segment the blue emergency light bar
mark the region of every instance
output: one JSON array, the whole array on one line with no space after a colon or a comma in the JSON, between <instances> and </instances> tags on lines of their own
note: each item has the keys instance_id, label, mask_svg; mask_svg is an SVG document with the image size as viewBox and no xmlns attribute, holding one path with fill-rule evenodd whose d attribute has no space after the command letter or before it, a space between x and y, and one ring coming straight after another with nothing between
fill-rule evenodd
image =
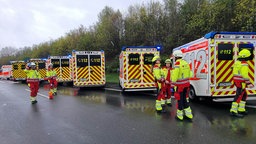
<instances>
[{"instance_id":1,"label":"blue emergency light bar","mask_svg":"<svg viewBox=\"0 0 256 144\"><path fill-rule=\"evenodd\" d=\"M157 45L155 46L124 46L122 47L122 51L126 51L127 48L131 49L136 48L134 49L143 48L156 48L158 52L159 51L163 48L162 47L161 45Z\"/></svg>"},{"instance_id":2,"label":"blue emergency light bar","mask_svg":"<svg viewBox=\"0 0 256 144\"><path fill-rule=\"evenodd\" d=\"M213 37L217 34L222 34L237 35L256 35L256 32L210 32L206 34L205 34L204 38L208 39L211 38L215 38Z\"/></svg>"}]
</instances>

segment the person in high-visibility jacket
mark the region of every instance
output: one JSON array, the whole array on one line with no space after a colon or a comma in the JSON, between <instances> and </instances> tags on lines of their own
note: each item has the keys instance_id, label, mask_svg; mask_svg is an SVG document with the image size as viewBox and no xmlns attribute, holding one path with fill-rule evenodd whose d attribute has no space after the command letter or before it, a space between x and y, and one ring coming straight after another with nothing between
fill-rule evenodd
<instances>
[{"instance_id":1,"label":"person in high-visibility jacket","mask_svg":"<svg viewBox=\"0 0 256 144\"><path fill-rule=\"evenodd\" d=\"M175 90L176 89L174 94L175 98L177 101L177 111L176 118L180 120L183 120L184 114L183 112L185 112L185 116L190 119L194 118L193 117L192 111L189 105L189 103L186 99L186 96L190 86L190 82L189 79L192 75L189 64L184 60L182 59L183 55L182 51L178 50L177 50L173 52L173 56L175 57L175 61L174 68L172 71L171 78L172 82L175 86Z\"/></svg>"},{"instance_id":2,"label":"person in high-visibility jacket","mask_svg":"<svg viewBox=\"0 0 256 144\"><path fill-rule=\"evenodd\" d=\"M49 99L53 99L53 95L57 95L57 83L58 85L57 80L57 72L53 69L53 65L51 62L48 66L48 68L46 74L46 78L48 81L50 85L49 98Z\"/></svg>"},{"instance_id":3,"label":"person in high-visibility jacket","mask_svg":"<svg viewBox=\"0 0 256 144\"><path fill-rule=\"evenodd\" d=\"M164 104L165 102L165 97L163 93L164 82L165 80L163 76L162 77L161 68L161 60L159 56L155 56L154 58L153 56L152 63L152 72L154 76L156 84L156 86L158 89L157 99L155 104L155 108L157 112L164 112L164 108L163 110L164 105L162 105L162 103Z\"/></svg>"},{"instance_id":4,"label":"person in high-visibility jacket","mask_svg":"<svg viewBox=\"0 0 256 144\"><path fill-rule=\"evenodd\" d=\"M33 62L29 63L28 63L25 70L24 70L27 76L26 80L30 89L31 93L30 94L30 99L32 104L36 104L37 103L37 99L36 99L39 88L39 84L40 80L41 77L39 73L36 69L36 64Z\"/></svg>"},{"instance_id":5,"label":"person in high-visibility jacket","mask_svg":"<svg viewBox=\"0 0 256 144\"><path fill-rule=\"evenodd\" d=\"M163 92L165 93L163 94L167 96L166 99L166 103L168 106L172 106L171 101L171 97L172 93L171 90L172 88L173 90L174 86L171 82L171 71L172 69L171 65L171 61L170 59L166 59L165 62L166 66L162 67L162 75L164 76L165 80L165 90Z\"/></svg>"},{"instance_id":6,"label":"person in high-visibility jacket","mask_svg":"<svg viewBox=\"0 0 256 144\"><path fill-rule=\"evenodd\" d=\"M246 87L252 88L253 86L249 79L248 70L249 72L248 63L245 61L247 61L251 54L249 50L247 49L243 49L239 52L237 61L234 63L233 70L233 80L235 87L236 85L237 91L236 89L236 94L232 103L231 110L230 108L230 113L232 116L243 117L244 114L247 114L247 112L245 109L246 102L247 96Z\"/></svg>"}]
</instances>

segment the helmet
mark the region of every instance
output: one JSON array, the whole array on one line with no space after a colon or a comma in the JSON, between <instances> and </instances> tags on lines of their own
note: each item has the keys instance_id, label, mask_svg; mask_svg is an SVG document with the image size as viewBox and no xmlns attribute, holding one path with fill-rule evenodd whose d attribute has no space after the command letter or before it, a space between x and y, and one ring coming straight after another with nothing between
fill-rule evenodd
<instances>
[{"instance_id":1,"label":"helmet","mask_svg":"<svg viewBox=\"0 0 256 144\"><path fill-rule=\"evenodd\" d=\"M171 63L171 60L170 59L166 59L165 62L166 63Z\"/></svg>"},{"instance_id":2,"label":"helmet","mask_svg":"<svg viewBox=\"0 0 256 144\"><path fill-rule=\"evenodd\" d=\"M160 57L158 55L153 57L152 62L155 62L156 60L160 60Z\"/></svg>"},{"instance_id":3,"label":"helmet","mask_svg":"<svg viewBox=\"0 0 256 144\"><path fill-rule=\"evenodd\" d=\"M31 64L29 63L26 64L28 65L26 66L31 67Z\"/></svg>"},{"instance_id":4,"label":"helmet","mask_svg":"<svg viewBox=\"0 0 256 144\"><path fill-rule=\"evenodd\" d=\"M31 68L32 66L36 66L37 65L33 62L30 63Z\"/></svg>"},{"instance_id":5,"label":"helmet","mask_svg":"<svg viewBox=\"0 0 256 144\"><path fill-rule=\"evenodd\" d=\"M183 57L183 54L181 50L177 50L173 52L173 56L176 57Z\"/></svg>"},{"instance_id":6,"label":"helmet","mask_svg":"<svg viewBox=\"0 0 256 144\"><path fill-rule=\"evenodd\" d=\"M239 58L246 58L250 56L251 54L249 50L247 49L243 49L239 52L238 57Z\"/></svg>"}]
</instances>

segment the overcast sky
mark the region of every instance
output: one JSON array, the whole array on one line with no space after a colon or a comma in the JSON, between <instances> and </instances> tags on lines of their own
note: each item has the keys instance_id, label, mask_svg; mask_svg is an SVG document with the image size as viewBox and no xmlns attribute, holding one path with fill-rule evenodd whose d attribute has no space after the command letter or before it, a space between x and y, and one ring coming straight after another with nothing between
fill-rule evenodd
<instances>
[{"instance_id":1,"label":"overcast sky","mask_svg":"<svg viewBox=\"0 0 256 144\"><path fill-rule=\"evenodd\" d=\"M127 12L129 6L136 4L146 4L152 1L162 1L160 0L0 0L0 16L1 20L0 25L0 48L8 46L19 48L48 41L52 39L56 39L64 35L71 30L78 28L81 24L87 27L94 25L98 19L98 15L102 10L106 6L112 7L115 10L119 9L122 13Z\"/></svg>"}]
</instances>

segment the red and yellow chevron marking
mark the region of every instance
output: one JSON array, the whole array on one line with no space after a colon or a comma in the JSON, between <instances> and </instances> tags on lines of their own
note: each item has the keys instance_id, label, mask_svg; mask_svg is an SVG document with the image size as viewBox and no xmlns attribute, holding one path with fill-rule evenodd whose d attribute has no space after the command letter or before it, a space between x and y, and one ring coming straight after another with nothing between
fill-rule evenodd
<instances>
[{"instance_id":1,"label":"red and yellow chevron marking","mask_svg":"<svg viewBox=\"0 0 256 144\"><path fill-rule=\"evenodd\" d=\"M72 61L72 72L73 80L76 80L76 62L74 57L75 57L73 53L73 57L71 61Z\"/></svg>"},{"instance_id":2,"label":"red and yellow chevron marking","mask_svg":"<svg viewBox=\"0 0 256 144\"><path fill-rule=\"evenodd\" d=\"M61 70L62 74L62 78L65 79L71 79L70 72L70 68L68 67L61 67L62 72Z\"/></svg>"},{"instance_id":3,"label":"red and yellow chevron marking","mask_svg":"<svg viewBox=\"0 0 256 144\"><path fill-rule=\"evenodd\" d=\"M127 58L128 57L124 56L123 66L124 72L124 80L127 80ZM126 55L126 52L124 52L124 55Z\"/></svg>"},{"instance_id":4,"label":"red and yellow chevron marking","mask_svg":"<svg viewBox=\"0 0 256 144\"><path fill-rule=\"evenodd\" d=\"M46 69L39 69L38 71L41 76L42 79L46 77Z\"/></svg>"},{"instance_id":5,"label":"red and yellow chevron marking","mask_svg":"<svg viewBox=\"0 0 256 144\"><path fill-rule=\"evenodd\" d=\"M53 69L56 71L58 77L60 77L60 67L57 67Z\"/></svg>"},{"instance_id":6,"label":"red and yellow chevron marking","mask_svg":"<svg viewBox=\"0 0 256 144\"><path fill-rule=\"evenodd\" d=\"M105 85L105 81L100 81L102 82L74 82L74 84L75 86L86 87L100 86L104 86Z\"/></svg>"},{"instance_id":7,"label":"red and yellow chevron marking","mask_svg":"<svg viewBox=\"0 0 256 144\"><path fill-rule=\"evenodd\" d=\"M143 69L145 73L144 72L143 83L154 83L154 77L152 73L151 72L151 66L149 65L143 65Z\"/></svg>"},{"instance_id":8,"label":"red and yellow chevron marking","mask_svg":"<svg viewBox=\"0 0 256 144\"><path fill-rule=\"evenodd\" d=\"M128 68L128 80L130 81L132 79L139 79L141 82L141 75L140 71L141 73L140 65L129 65Z\"/></svg>"},{"instance_id":9,"label":"red and yellow chevron marking","mask_svg":"<svg viewBox=\"0 0 256 144\"><path fill-rule=\"evenodd\" d=\"M124 87L127 88L155 88L155 84L147 84L133 83L135 84L129 83L124 83Z\"/></svg>"},{"instance_id":10,"label":"red and yellow chevron marking","mask_svg":"<svg viewBox=\"0 0 256 144\"><path fill-rule=\"evenodd\" d=\"M90 81L101 81L101 80L103 76L101 72L101 66L90 66L90 72L91 70L90 77Z\"/></svg>"},{"instance_id":11,"label":"red and yellow chevron marking","mask_svg":"<svg viewBox=\"0 0 256 144\"><path fill-rule=\"evenodd\" d=\"M81 68L77 68L77 79L85 78L87 81L89 77L89 74L88 67L83 67Z\"/></svg>"}]
</instances>

